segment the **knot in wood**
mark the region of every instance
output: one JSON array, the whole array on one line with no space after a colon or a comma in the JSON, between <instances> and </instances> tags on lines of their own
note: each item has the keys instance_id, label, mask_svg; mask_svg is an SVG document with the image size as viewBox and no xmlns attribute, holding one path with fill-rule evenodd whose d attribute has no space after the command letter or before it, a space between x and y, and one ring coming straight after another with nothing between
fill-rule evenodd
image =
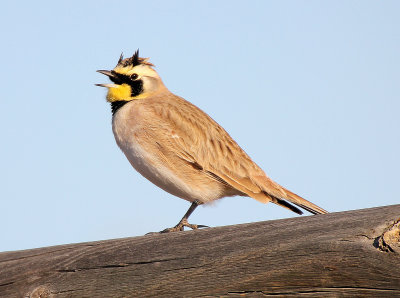
<instances>
[{"instance_id":1,"label":"knot in wood","mask_svg":"<svg viewBox=\"0 0 400 298\"><path fill-rule=\"evenodd\" d=\"M392 226L385 232L384 231L383 238L384 242L390 247L393 252L395 252L400 253L400 218L399 221Z\"/></svg>"},{"instance_id":2,"label":"knot in wood","mask_svg":"<svg viewBox=\"0 0 400 298\"><path fill-rule=\"evenodd\" d=\"M50 298L51 296L51 294L50 289L45 286L42 285L34 289L31 293L26 295L25 297L34 298Z\"/></svg>"}]
</instances>

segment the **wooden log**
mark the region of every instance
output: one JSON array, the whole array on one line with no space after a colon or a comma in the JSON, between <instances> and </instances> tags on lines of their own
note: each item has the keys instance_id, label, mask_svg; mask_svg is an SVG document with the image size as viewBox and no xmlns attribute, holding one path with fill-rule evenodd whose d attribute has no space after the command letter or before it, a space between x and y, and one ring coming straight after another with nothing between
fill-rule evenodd
<instances>
[{"instance_id":1,"label":"wooden log","mask_svg":"<svg viewBox=\"0 0 400 298\"><path fill-rule=\"evenodd\" d=\"M319 297L400 297L400 205L375 208L313 216L306 216L286 219L165 234L155 234L123 239L65 245L20 251L0 253L0 297L147 297L151 296L178 297L217 296L221 297L256 296L292 297L296 296Z\"/></svg>"}]
</instances>

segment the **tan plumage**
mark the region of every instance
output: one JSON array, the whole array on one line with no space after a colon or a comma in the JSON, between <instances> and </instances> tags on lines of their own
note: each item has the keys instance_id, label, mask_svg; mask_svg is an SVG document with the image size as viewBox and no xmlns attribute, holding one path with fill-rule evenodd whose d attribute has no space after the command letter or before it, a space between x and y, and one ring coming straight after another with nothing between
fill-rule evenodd
<instances>
[{"instance_id":1,"label":"tan plumage","mask_svg":"<svg viewBox=\"0 0 400 298\"><path fill-rule=\"evenodd\" d=\"M272 202L301 214L300 210L289 203L294 204L315 214L327 212L323 209L291 192L270 179L264 172L239 146L222 127L203 111L184 99L171 93L164 85L161 79L148 61L138 57L138 52L131 58L120 60L113 72L103 71L98 72L108 75L115 84L99 85L110 88L107 97L113 107L113 130L117 143L135 169L155 184L170 193L193 203L191 212L198 204L207 203L223 197L238 195L251 197L263 203ZM166 231L183 230L183 226L197 227L187 223L187 218L190 214L190 209L179 224L174 228Z\"/></svg>"}]
</instances>

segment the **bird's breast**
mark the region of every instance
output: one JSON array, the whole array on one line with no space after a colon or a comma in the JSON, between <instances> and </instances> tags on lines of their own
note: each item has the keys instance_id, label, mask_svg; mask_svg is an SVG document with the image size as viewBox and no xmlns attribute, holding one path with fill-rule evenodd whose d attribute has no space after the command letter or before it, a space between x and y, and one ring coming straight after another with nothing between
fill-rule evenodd
<instances>
[{"instance_id":1,"label":"bird's breast","mask_svg":"<svg viewBox=\"0 0 400 298\"><path fill-rule=\"evenodd\" d=\"M112 125L113 131L117 144L124 153L131 164L140 174L159 187L174 195L189 201L201 199L201 194L194 190L193 186L188 183L168 167L163 159L157 149L156 141L148 137L149 133L149 124L146 118L146 112L138 105L128 103L120 109L113 117Z\"/></svg>"},{"instance_id":2,"label":"bird's breast","mask_svg":"<svg viewBox=\"0 0 400 298\"><path fill-rule=\"evenodd\" d=\"M124 153L132 165L137 171L150 180L152 176L156 175L153 164L155 160L154 159L149 148L146 148L146 143L143 138L146 129L143 117L143 113L139 105L135 106L134 103L129 103L122 108L113 116L112 126L115 139L117 144Z\"/></svg>"}]
</instances>

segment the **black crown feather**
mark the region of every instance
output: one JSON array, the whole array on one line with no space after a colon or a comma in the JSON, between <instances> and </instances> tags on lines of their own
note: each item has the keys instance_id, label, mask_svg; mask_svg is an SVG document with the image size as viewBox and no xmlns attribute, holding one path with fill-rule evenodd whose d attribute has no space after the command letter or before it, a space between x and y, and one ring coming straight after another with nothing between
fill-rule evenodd
<instances>
[{"instance_id":1,"label":"black crown feather","mask_svg":"<svg viewBox=\"0 0 400 298\"><path fill-rule=\"evenodd\" d=\"M135 66L140 64L139 57L139 49L137 49L133 55L131 59L131 62L132 66Z\"/></svg>"},{"instance_id":2,"label":"black crown feather","mask_svg":"<svg viewBox=\"0 0 400 298\"><path fill-rule=\"evenodd\" d=\"M119 63L120 65L123 60L123 52L122 52L118 61L117 66Z\"/></svg>"},{"instance_id":3,"label":"black crown feather","mask_svg":"<svg viewBox=\"0 0 400 298\"><path fill-rule=\"evenodd\" d=\"M133 55L132 57L124 59L123 57L123 53L122 52L117 64L118 65L125 67L130 65L134 67L135 66L142 64L150 66L154 66L152 63L148 62L148 58L140 58L139 55L139 49L137 49Z\"/></svg>"}]
</instances>

